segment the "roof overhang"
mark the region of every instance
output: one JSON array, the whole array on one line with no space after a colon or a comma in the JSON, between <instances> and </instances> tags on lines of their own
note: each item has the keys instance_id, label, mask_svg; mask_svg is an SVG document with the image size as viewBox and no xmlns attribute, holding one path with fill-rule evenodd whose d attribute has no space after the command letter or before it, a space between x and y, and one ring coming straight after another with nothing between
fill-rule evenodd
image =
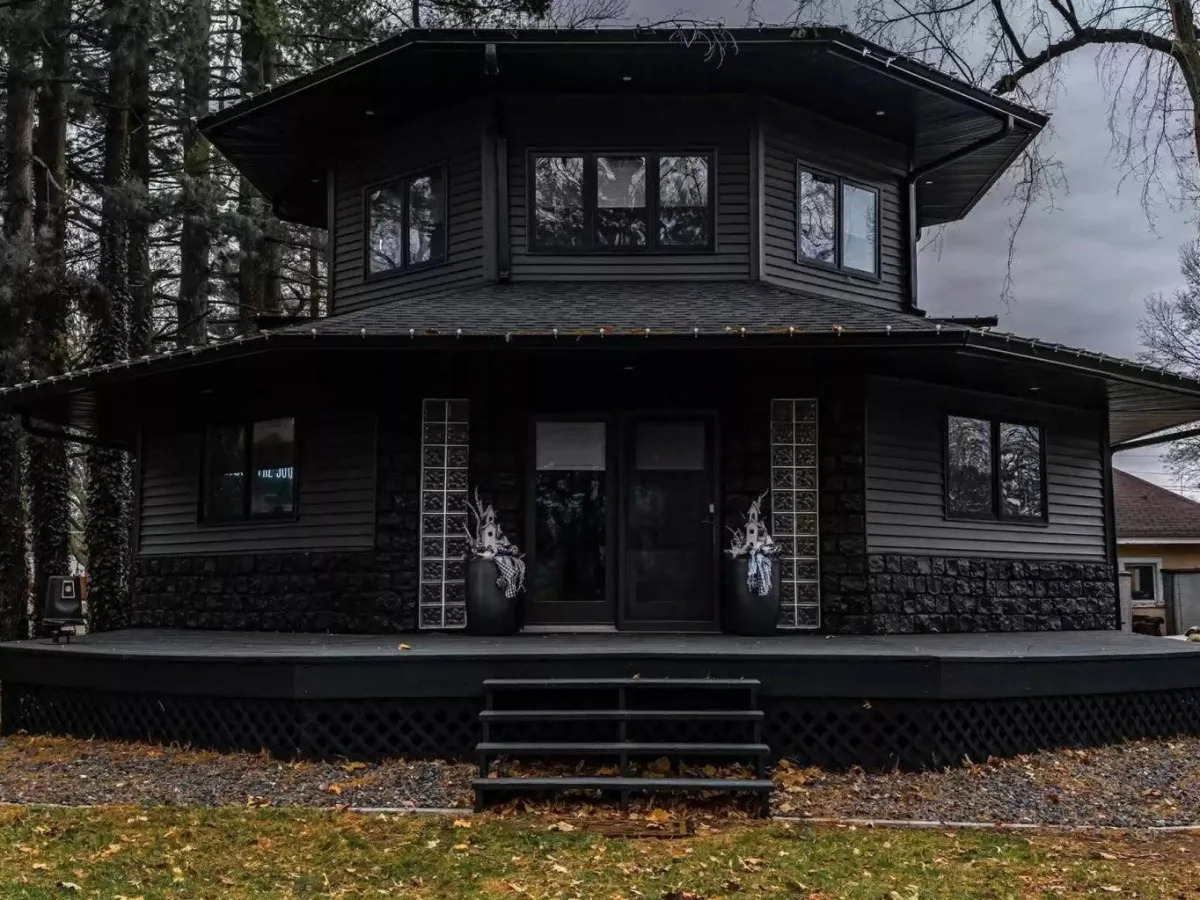
<instances>
[{"instance_id":1,"label":"roof overhang","mask_svg":"<svg viewBox=\"0 0 1200 900\"><path fill-rule=\"evenodd\" d=\"M508 94L680 94L715 93L765 95L807 108L840 123L911 148L913 170L925 170L942 160L953 160L916 182L918 222L922 227L961 218L970 209L1045 125L1048 117L952 78L841 29L820 27L767 27L751 29L683 31L672 29L549 30L410 30L200 121L199 128L274 205L280 217L312 226L326 225L326 177L337 147L387 125L399 124L470 99ZM496 66L484 65L489 48L494 48Z\"/></svg>"}]
</instances>

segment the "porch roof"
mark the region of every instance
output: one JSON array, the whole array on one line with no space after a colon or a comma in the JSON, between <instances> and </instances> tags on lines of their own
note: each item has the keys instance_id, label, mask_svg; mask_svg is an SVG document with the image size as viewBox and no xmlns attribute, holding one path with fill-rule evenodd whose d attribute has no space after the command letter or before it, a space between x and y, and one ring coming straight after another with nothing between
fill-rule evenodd
<instances>
[{"instance_id":1,"label":"porch roof","mask_svg":"<svg viewBox=\"0 0 1200 900\"><path fill-rule=\"evenodd\" d=\"M82 369L72 373L0 389L0 413L14 413L84 432L102 431L104 407L119 407L138 383L184 369L203 382L237 360L300 350L346 349L461 348L503 345L533 349L580 346L717 348L752 346L833 351L933 351L1001 372L1040 371L1033 384L1071 379L1102 388L1108 397L1110 440L1115 444L1200 419L1200 380L1166 370L1061 344L1026 338L970 324L824 298L760 282L647 282L476 284L433 296L418 295L327 318L263 329L258 334Z\"/></svg>"}]
</instances>

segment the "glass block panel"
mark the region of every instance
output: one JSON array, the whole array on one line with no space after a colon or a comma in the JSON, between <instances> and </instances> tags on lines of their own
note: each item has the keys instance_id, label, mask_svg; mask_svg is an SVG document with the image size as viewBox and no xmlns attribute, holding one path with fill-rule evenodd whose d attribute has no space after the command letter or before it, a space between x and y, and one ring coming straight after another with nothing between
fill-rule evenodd
<instances>
[{"instance_id":1,"label":"glass block panel","mask_svg":"<svg viewBox=\"0 0 1200 900\"><path fill-rule=\"evenodd\" d=\"M771 404L771 533L781 547L780 566L780 628L820 628L818 537L818 472L817 467L818 407L815 399L774 399Z\"/></svg>"},{"instance_id":2,"label":"glass block panel","mask_svg":"<svg viewBox=\"0 0 1200 900\"><path fill-rule=\"evenodd\" d=\"M427 399L422 402L421 549L418 623L421 628L462 628L466 626L465 601L465 569L463 558L466 551L466 539L464 530L469 449L469 402L461 399Z\"/></svg>"}]
</instances>

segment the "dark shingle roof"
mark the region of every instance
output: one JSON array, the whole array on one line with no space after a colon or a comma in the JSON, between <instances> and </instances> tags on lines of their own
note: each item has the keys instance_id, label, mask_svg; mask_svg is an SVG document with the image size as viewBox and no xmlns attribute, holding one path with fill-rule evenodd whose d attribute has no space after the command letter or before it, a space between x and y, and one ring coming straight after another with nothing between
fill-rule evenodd
<instances>
[{"instance_id":1,"label":"dark shingle roof","mask_svg":"<svg viewBox=\"0 0 1200 900\"><path fill-rule=\"evenodd\" d=\"M524 282L516 284L476 284L437 296L415 295L314 322L320 334L358 336L365 328L368 334L455 334L460 328L464 335L532 335L598 334L600 328L613 335L650 333L660 335L705 335L776 332L830 333L840 328L857 332L965 330L962 326L936 323L917 315L813 296L759 282L732 281L726 282ZM289 330L310 331L313 326L306 323Z\"/></svg>"},{"instance_id":2,"label":"dark shingle roof","mask_svg":"<svg viewBox=\"0 0 1200 900\"><path fill-rule=\"evenodd\" d=\"M1200 504L1169 490L1118 469L1114 469L1114 498L1118 538L1200 538Z\"/></svg>"}]
</instances>

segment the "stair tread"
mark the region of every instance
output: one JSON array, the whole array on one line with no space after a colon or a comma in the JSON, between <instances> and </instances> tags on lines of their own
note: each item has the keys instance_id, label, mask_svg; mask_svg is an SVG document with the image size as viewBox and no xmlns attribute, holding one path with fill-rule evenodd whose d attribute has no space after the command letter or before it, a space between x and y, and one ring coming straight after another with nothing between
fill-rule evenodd
<instances>
[{"instance_id":1,"label":"stair tread","mask_svg":"<svg viewBox=\"0 0 1200 900\"><path fill-rule=\"evenodd\" d=\"M476 778L473 785L477 789L528 789L596 788L629 790L634 789L656 789L713 790L768 792L773 789L773 783L766 779L742 779L659 777L644 778L611 776L564 776L560 777L538 777L522 778L518 777Z\"/></svg>"},{"instance_id":2,"label":"stair tread","mask_svg":"<svg viewBox=\"0 0 1200 900\"><path fill-rule=\"evenodd\" d=\"M598 678L594 679L576 678L548 679L485 679L482 686L486 689L528 688L557 689L576 689L586 687L648 687L660 688L665 687L730 689L737 688L760 688L762 683L757 679L687 678Z\"/></svg>"},{"instance_id":3,"label":"stair tread","mask_svg":"<svg viewBox=\"0 0 1200 900\"><path fill-rule=\"evenodd\" d=\"M517 721L586 719L618 721L625 720L686 719L727 720L733 719L758 720L765 717L761 710L632 710L593 709L549 710L484 710L479 713L479 721Z\"/></svg>"},{"instance_id":4,"label":"stair tread","mask_svg":"<svg viewBox=\"0 0 1200 900\"><path fill-rule=\"evenodd\" d=\"M480 753L555 753L574 754L595 753L670 754L697 754L710 753L724 755L743 753L748 755L765 754L770 752L769 746L762 743L714 743L692 742L660 743L634 742L489 742L480 742L475 749Z\"/></svg>"}]
</instances>

